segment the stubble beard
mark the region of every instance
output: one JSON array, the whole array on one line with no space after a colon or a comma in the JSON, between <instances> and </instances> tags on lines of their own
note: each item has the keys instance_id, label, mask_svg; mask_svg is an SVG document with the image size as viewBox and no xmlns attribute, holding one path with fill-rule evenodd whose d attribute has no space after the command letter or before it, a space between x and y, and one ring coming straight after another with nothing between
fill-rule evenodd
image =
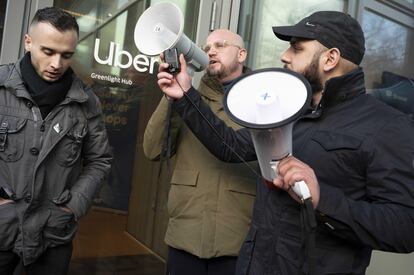
<instances>
[{"instance_id":1,"label":"stubble beard","mask_svg":"<svg viewBox=\"0 0 414 275\"><path fill-rule=\"evenodd\" d=\"M226 67L221 63L218 69L213 69L207 68L207 75L211 77L215 77L219 79L223 79L227 77L237 71L238 67L238 63L234 62L230 64L230 65Z\"/></svg>"},{"instance_id":2,"label":"stubble beard","mask_svg":"<svg viewBox=\"0 0 414 275\"><path fill-rule=\"evenodd\" d=\"M300 73L307 79L311 86L313 94L322 91L323 87L323 84L319 75L319 58L321 54L319 53L314 55L310 64L301 72Z\"/></svg>"}]
</instances>

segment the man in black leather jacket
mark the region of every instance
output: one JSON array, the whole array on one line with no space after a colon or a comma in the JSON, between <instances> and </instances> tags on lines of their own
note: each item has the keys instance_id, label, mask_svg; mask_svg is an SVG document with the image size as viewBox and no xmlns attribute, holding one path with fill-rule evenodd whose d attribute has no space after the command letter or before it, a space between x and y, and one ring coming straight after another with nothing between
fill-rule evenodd
<instances>
[{"instance_id":1,"label":"man in black leather jacket","mask_svg":"<svg viewBox=\"0 0 414 275\"><path fill-rule=\"evenodd\" d=\"M365 274L373 249L404 253L414 250L414 170L414 123L404 114L376 100L365 92L364 74L359 65L365 52L363 32L358 22L344 13L328 11L314 13L293 26L273 27L276 37L290 42L290 46L280 57L286 68L300 73L306 77L312 86L313 98L309 111L295 123L293 130L293 156L281 161L277 169L280 176L274 180L274 186L269 187L259 181L251 228L239 255L237 274L307 274L309 270L309 258L314 258L316 262L316 274ZM174 108L183 118L193 132L214 155L223 160L231 162L240 161L213 131L207 131L208 124L203 120L196 109L189 103L190 99L217 130L225 141L244 159L251 160L256 158L253 145L248 130L233 131L218 120L202 102L196 90L191 87L188 76L183 73L174 79L165 72L162 64L159 76L159 85L168 96L175 99ZM303 257L299 205L289 186L300 180L305 181L311 193L316 215L316 249L311 257ZM178 88L177 79L183 89Z\"/></svg>"}]
</instances>

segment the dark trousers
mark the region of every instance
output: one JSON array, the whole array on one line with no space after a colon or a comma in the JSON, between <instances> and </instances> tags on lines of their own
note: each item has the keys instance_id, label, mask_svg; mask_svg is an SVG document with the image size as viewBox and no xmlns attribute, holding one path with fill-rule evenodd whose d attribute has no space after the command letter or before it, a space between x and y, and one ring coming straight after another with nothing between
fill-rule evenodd
<instances>
[{"instance_id":1,"label":"dark trousers","mask_svg":"<svg viewBox=\"0 0 414 275\"><path fill-rule=\"evenodd\" d=\"M167 268L167 275L235 275L235 268L237 257L233 256L225 256L208 259L202 259L184 251L169 247L168 255Z\"/></svg>"},{"instance_id":2,"label":"dark trousers","mask_svg":"<svg viewBox=\"0 0 414 275\"><path fill-rule=\"evenodd\" d=\"M73 247L72 243L67 244L47 249L35 262L24 267L26 275L64 275L68 273L69 265L72 253ZM19 263L20 259L17 255L10 251L0 251L0 275L12 275L15 269Z\"/></svg>"}]
</instances>

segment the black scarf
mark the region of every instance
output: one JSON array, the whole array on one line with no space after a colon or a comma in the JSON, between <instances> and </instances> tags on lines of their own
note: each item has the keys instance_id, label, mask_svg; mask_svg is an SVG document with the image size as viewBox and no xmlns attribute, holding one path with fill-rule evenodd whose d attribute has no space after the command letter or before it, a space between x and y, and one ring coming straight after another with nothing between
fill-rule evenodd
<instances>
[{"instance_id":1,"label":"black scarf","mask_svg":"<svg viewBox=\"0 0 414 275\"><path fill-rule=\"evenodd\" d=\"M27 52L23 58L20 63L22 78L25 85L31 96L40 110L43 118L45 118L51 110L65 98L69 89L70 89L72 82L72 72L71 67L63 74L61 78L54 82L49 82L42 79L35 70L31 62L31 57L30 52Z\"/></svg>"}]
</instances>

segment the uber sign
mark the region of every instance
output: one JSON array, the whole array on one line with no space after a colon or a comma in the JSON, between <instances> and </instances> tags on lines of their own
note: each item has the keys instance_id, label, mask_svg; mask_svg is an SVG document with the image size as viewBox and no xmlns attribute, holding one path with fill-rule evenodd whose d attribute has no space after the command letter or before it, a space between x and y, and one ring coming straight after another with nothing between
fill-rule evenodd
<instances>
[{"instance_id":1,"label":"uber sign","mask_svg":"<svg viewBox=\"0 0 414 275\"><path fill-rule=\"evenodd\" d=\"M100 39L96 38L95 42L94 51L94 58L99 64L112 66L124 69L128 68L132 66L139 72L148 72L153 75L154 69L154 65L157 61L157 58L151 57L141 54L139 54L134 57L127 51L120 49L120 44L110 41L109 52L105 56L105 58L101 58L99 55ZM126 59L126 62L122 63L123 55Z\"/></svg>"}]
</instances>

